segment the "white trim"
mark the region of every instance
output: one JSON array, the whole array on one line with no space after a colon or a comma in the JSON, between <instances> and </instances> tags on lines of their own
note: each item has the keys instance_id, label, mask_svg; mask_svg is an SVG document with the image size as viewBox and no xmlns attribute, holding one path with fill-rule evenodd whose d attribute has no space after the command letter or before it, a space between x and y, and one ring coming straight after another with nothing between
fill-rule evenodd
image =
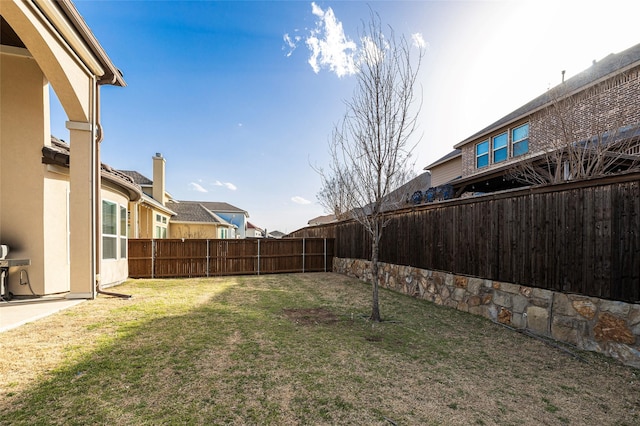
<instances>
[{"instance_id":1,"label":"white trim","mask_svg":"<svg viewBox=\"0 0 640 426\"><path fill-rule=\"evenodd\" d=\"M93 128L92 124L87 122L71 121L66 121L66 128L69 130L74 130L91 132Z\"/></svg>"},{"instance_id":2,"label":"white trim","mask_svg":"<svg viewBox=\"0 0 640 426\"><path fill-rule=\"evenodd\" d=\"M34 0L46 16L73 50L87 67L92 71L93 75L102 77L105 73L104 69L95 58L93 54L87 47L83 40L79 37L75 29L69 23L68 19L63 15L58 7L53 2L45 0Z\"/></svg>"}]
</instances>

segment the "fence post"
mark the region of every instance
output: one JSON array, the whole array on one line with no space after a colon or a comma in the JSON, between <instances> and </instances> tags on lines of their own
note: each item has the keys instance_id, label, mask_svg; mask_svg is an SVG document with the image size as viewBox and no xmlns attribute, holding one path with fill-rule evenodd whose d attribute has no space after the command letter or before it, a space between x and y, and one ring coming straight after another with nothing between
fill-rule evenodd
<instances>
[{"instance_id":1,"label":"fence post","mask_svg":"<svg viewBox=\"0 0 640 426\"><path fill-rule=\"evenodd\" d=\"M154 279L155 277L155 259L156 255L155 246L155 241L153 238L151 241L151 278Z\"/></svg>"},{"instance_id":2,"label":"fence post","mask_svg":"<svg viewBox=\"0 0 640 426\"><path fill-rule=\"evenodd\" d=\"M206 254L206 276L209 277L210 275L210 271L209 267L210 261L210 241L211 240L207 239Z\"/></svg>"},{"instance_id":3,"label":"fence post","mask_svg":"<svg viewBox=\"0 0 640 426\"><path fill-rule=\"evenodd\" d=\"M302 240L303 245L302 250L302 271L304 274L305 270L305 257L306 241L304 237Z\"/></svg>"},{"instance_id":4,"label":"fence post","mask_svg":"<svg viewBox=\"0 0 640 426\"><path fill-rule=\"evenodd\" d=\"M326 269L327 263L327 243L326 238L323 239L324 249L324 272L327 272L327 267Z\"/></svg>"},{"instance_id":5,"label":"fence post","mask_svg":"<svg viewBox=\"0 0 640 426\"><path fill-rule=\"evenodd\" d=\"M260 239L257 239L258 246L257 247L257 274L260 275Z\"/></svg>"}]
</instances>

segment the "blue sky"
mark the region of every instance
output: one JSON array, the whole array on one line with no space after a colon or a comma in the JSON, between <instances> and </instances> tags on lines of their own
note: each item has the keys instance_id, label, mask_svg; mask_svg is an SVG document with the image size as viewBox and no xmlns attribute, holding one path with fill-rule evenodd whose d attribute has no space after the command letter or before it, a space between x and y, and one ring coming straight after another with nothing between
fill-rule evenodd
<instances>
[{"instance_id":1,"label":"blue sky","mask_svg":"<svg viewBox=\"0 0 640 426\"><path fill-rule=\"evenodd\" d=\"M564 69L567 78L587 68L593 61L640 43L637 27L640 5L633 1L581 2L559 1L368 1L317 2L301 1L76 1L76 6L114 63L124 72L127 88L103 87L101 94L101 113L105 136L101 147L102 161L118 169L136 170L152 178L152 156L158 151L166 158L167 190L178 200L224 201L249 212L251 222L264 229L290 232L305 226L309 219L326 213L315 199L322 182L312 166L328 167L328 140L332 127L344 113L344 101L350 98L355 82L348 62L359 46L358 32L371 9L379 14L384 24L410 39L419 33L426 46L419 80L423 103L415 139L415 173L450 151L453 145L559 83ZM52 106L52 134L68 141L66 118L54 99Z\"/></svg>"}]
</instances>

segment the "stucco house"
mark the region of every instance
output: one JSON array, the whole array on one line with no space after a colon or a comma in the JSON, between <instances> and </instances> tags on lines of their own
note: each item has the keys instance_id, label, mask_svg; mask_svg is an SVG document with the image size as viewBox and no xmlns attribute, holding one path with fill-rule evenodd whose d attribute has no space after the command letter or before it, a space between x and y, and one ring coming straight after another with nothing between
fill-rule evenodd
<instances>
[{"instance_id":1,"label":"stucco house","mask_svg":"<svg viewBox=\"0 0 640 426\"><path fill-rule=\"evenodd\" d=\"M455 145L455 150L425 168L431 171L433 185L452 184L458 196L464 193L490 192L524 185L517 177L519 164L536 162L541 163L548 162L549 153L566 149L563 144L588 148L597 145L617 143L622 151L621 161L629 165L629 160L637 165L635 158L640 152L637 143L640 132L640 43L620 53L608 55L585 70L561 83L519 108ZM571 179L572 170L558 170ZM566 162L558 166L554 164L544 165L549 168L567 166ZM561 140L563 133L571 139L565 142Z\"/></svg>"},{"instance_id":2,"label":"stucco house","mask_svg":"<svg viewBox=\"0 0 640 426\"><path fill-rule=\"evenodd\" d=\"M248 212L226 203L180 200L174 199L166 189L166 160L161 153L157 153L152 157L153 165L153 180L136 171L128 170L119 170L142 188L143 193L140 199L129 204L130 213L129 228L129 235L133 238L208 238L213 239L246 238Z\"/></svg>"},{"instance_id":3,"label":"stucco house","mask_svg":"<svg viewBox=\"0 0 640 426\"><path fill-rule=\"evenodd\" d=\"M232 233L222 238L242 239L247 238L247 230L249 214L248 212L225 202L214 202L192 201L179 201L179 203L196 203L201 205L209 211L217 216L232 226ZM169 203L170 207L176 204Z\"/></svg>"},{"instance_id":4,"label":"stucco house","mask_svg":"<svg viewBox=\"0 0 640 426\"><path fill-rule=\"evenodd\" d=\"M126 206L128 197L136 198L135 192L125 182L101 168L100 143L102 139L99 94L102 85L126 86L123 76L107 55L70 0L1 0L0 5L0 217L0 243L10 246L9 259L28 259L31 265L18 268L9 268L8 280L11 292L29 294L31 289L37 295L61 294L68 298L94 298L101 281L118 281L117 274L108 268L119 262L107 265L103 260L104 254L119 253L121 206ZM52 150L49 91L51 86L67 116L66 126L69 131L69 143L73 152L69 167L43 163L43 149ZM103 210L103 199L113 201L114 208ZM30 286L13 286L22 281L27 274ZM115 248L111 241L104 247L105 237L115 241ZM109 224L108 233L102 233L104 224ZM110 215L103 222L103 211Z\"/></svg>"},{"instance_id":5,"label":"stucco house","mask_svg":"<svg viewBox=\"0 0 640 426\"><path fill-rule=\"evenodd\" d=\"M235 238L235 232L236 226L230 223L205 207L202 203L198 202L169 200L168 204L175 214L170 221L170 238L207 239L220 239Z\"/></svg>"},{"instance_id":6,"label":"stucco house","mask_svg":"<svg viewBox=\"0 0 640 426\"><path fill-rule=\"evenodd\" d=\"M246 233L247 238L261 238L265 237L265 231L257 226L250 222L247 222L247 235Z\"/></svg>"},{"instance_id":7,"label":"stucco house","mask_svg":"<svg viewBox=\"0 0 640 426\"><path fill-rule=\"evenodd\" d=\"M153 180L136 171L128 170L120 170L120 172L128 176L137 184L141 187L143 193L140 199L129 204L130 216L128 224L129 228L129 234L131 238L142 238L146 239L155 238L169 238L169 224L171 217L177 214L165 204L173 197L166 191L166 186L165 169L166 161L161 153L157 153L152 157L153 165Z\"/></svg>"},{"instance_id":8,"label":"stucco house","mask_svg":"<svg viewBox=\"0 0 640 426\"><path fill-rule=\"evenodd\" d=\"M100 244L100 286L104 288L119 284L128 278L128 231L127 223L129 203L136 202L142 197L142 191L139 185L135 184L131 178L114 169L108 165L101 163L100 172L101 228L102 234ZM48 170L55 175L59 183L68 187L69 167L71 160L70 145L52 136L50 146L42 147L42 163L46 165ZM26 293L27 288L21 288L14 285L11 289L17 291L16 295L30 295Z\"/></svg>"}]
</instances>

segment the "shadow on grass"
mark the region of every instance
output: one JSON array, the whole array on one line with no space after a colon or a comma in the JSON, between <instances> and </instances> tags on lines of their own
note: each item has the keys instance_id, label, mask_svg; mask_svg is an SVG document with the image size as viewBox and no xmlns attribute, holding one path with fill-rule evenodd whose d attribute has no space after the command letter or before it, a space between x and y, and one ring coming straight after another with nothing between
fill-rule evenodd
<instances>
[{"instance_id":1,"label":"shadow on grass","mask_svg":"<svg viewBox=\"0 0 640 426\"><path fill-rule=\"evenodd\" d=\"M332 411L353 409L352 405L337 395L327 398L319 383L324 374L322 361L316 364L316 357L327 359L333 354L332 337L291 320L287 308L300 308L300 312L313 312L313 306L324 303L309 291L286 289L297 281L289 277L265 278L256 286L251 278L238 278L234 284L218 291L203 304L187 311L182 307L171 310L172 302L158 311L145 306L146 295L141 303L118 308L118 315L128 317L116 329L116 337L107 339L93 351L51 373L46 380L11 398L0 416L0 424L245 424L296 423L316 419L332 420ZM351 326L353 319L333 317L330 326ZM304 397L307 391L323 395L313 400ZM344 337L338 337L337 347L345 345ZM306 358L300 351L311 351L315 355ZM139 285L154 286L149 281Z\"/></svg>"},{"instance_id":2,"label":"shadow on grass","mask_svg":"<svg viewBox=\"0 0 640 426\"><path fill-rule=\"evenodd\" d=\"M235 277L222 286L206 287L216 279L184 292L170 290L172 286L185 285L185 281L142 281L126 289L143 292L133 303L113 311L118 320L114 335L100 343L95 350L59 368L41 382L1 404L0 424L115 424L120 425L175 424L389 424L390 419L398 424L465 424L526 423L534 418L548 424L561 424L563 419L578 419L588 409L592 419L621 419L621 424L639 419L628 407L639 402L630 369L584 365L539 343L479 318L381 289L381 307L387 321L375 324L366 320L370 286L333 274L291 275ZM618 389L622 397L609 396L607 386Z\"/></svg>"}]
</instances>

